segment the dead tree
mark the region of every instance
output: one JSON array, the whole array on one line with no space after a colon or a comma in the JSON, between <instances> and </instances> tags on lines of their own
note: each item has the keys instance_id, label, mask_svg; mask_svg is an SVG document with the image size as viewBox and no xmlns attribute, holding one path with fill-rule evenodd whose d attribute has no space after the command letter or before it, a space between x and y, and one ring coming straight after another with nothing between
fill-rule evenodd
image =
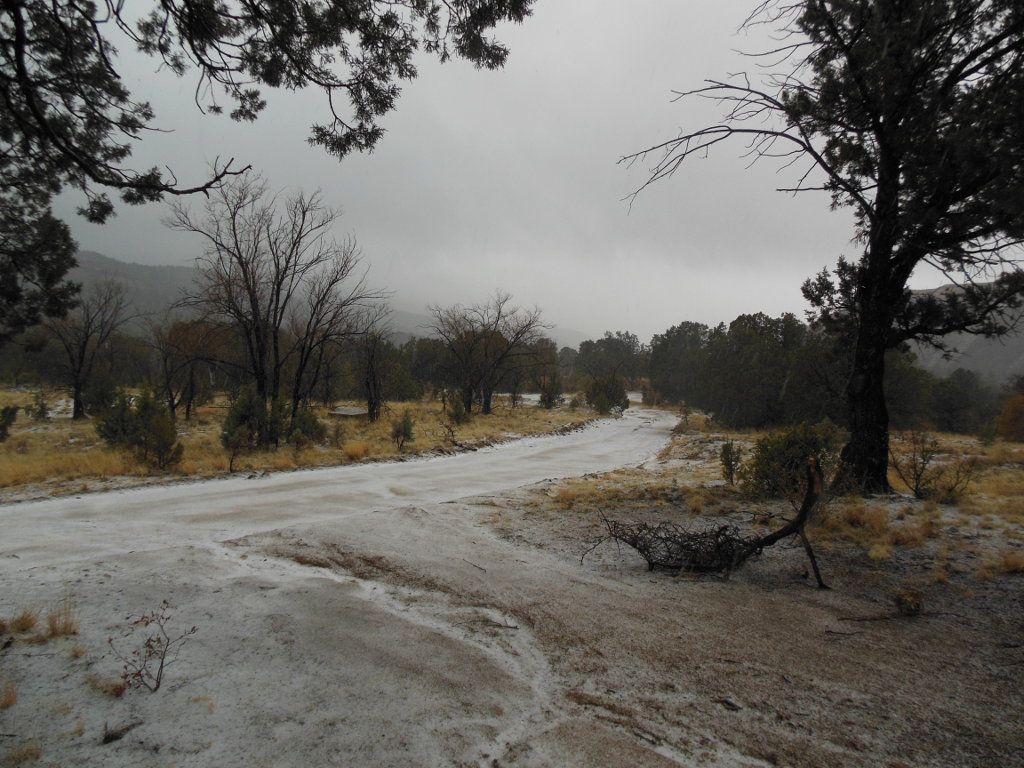
<instances>
[{"instance_id":1,"label":"dead tree","mask_svg":"<svg viewBox=\"0 0 1024 768\"><path fill-rule=\"evenodd\" d=\"M821 576L817 561L805 531L806 525L823 492L823 474L817 459L809 458L806 467L806 491L796 517L778 530L762 536L743 537L735 526L720 526L716 528L694 531L672 523L664 522L653 526L646 523L626 523L605 519L608 535L598 540L584 556L605 541L612 540L625 544L636 550L646 561L650 570L658 569L679 571L723 573L727 576L751 557L759 554L767 547L793 536L798 536L807 554L819 588L828 589Z\"/></svg>"}]
</instances>

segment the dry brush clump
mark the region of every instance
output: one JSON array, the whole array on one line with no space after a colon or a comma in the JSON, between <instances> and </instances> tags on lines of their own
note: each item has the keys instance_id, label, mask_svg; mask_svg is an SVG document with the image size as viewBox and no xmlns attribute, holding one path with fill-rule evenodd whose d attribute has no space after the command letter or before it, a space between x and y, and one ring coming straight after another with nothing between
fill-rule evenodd
<instances>
[{"instance_id":1,"label":"dry brush clump","mask_svg":"<svg viewBox=\"0 0 1024 768\"><path fill-rule=\"evenodd\" d=\"M582 557L609 540L624 544L636 550L647 563L650 570L658 568L676 571L715 572L727 575L741 566L750 558L782 540L795 536L801 541L810 562L819 588L828 588L821 576L815 555L806 534L806 525L824 493L824 475L818 460L810 456L805 461L803 500L795 517L777 530L761 535L745 535L736 526L726 525L699 528L682 526L666 521L653 525L643 522L624 522L604 518L607 535L597 539Z\"/></svg>"}]
</instances>

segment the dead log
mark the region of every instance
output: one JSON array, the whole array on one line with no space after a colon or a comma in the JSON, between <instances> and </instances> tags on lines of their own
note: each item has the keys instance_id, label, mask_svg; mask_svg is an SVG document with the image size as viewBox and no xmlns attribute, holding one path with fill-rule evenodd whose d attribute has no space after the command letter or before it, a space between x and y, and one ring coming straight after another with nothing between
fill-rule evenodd
<instances>
[{"instance_id":1,"label":"dead log","mask_svg":"<svg viewBox=\"0 0 1024 768\"><path fill-rule=\"evenodd\" d=\"M764 549L792 536L799 536L809 560L819 588L829 589L822 578L815 555L805 532L806 525L822 494L824 485L823 474L817 458L808 458L806 469L806 491L800 508L795 518L777 530L760 537L744 537L735 526L725 525L714 528L695 531L669 522L663 522L653 526L646 523L627 523L604 519L608 534L597 541L584 556L605 541L612 540L625 544L636 550L647 562L649 570L661 569L674 571L730 573L738 568L750 557L760 554Z\"/></svg>"}]
</instances>

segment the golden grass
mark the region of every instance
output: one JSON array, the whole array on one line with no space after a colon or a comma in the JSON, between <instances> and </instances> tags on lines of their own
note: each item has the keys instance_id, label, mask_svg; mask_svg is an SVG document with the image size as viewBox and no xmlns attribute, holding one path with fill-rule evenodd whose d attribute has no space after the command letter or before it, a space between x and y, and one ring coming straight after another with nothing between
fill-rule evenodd
<instances>
[{"instance_id":1,"label":"golden grass","mask_svg":"<svg viewBox=\"0 0 1024 768\"><path fill-rule=\"evenodd\" d=\"M58 417L40 423L20 415L7 442L0 444L0 488L17 488L45 484L49 490L66 493L82 492L98 481L119 477L145 477L152 472L124 452L108 448L98 437L92 420L75 421ZM398 457L398 451L390 436L391 424L397 413L408 409L414 421L414 440L405 445L405 455L451 447L442 424L445 418L439 401L395 404L376 424L355 420L336 421L320 408L318 414L331 436L337 424L344 439L329 439L327 444L295 449L286 445L275 451L262 451L236 457L236 471L288 470L303 467L332 466L361 460ZM456 427L456 440L462 444L482 444L518 435L551 433L569 424L593 419L591 411L574 412L566 408L548 410L529 405L512 409L504 399L496 397L494 413L486 416L476 413L468 424ZM227 472L230 458L220 442L220 429L228 407L225 397L199 409L191 422L178 421L179 436L185 451L176 474L197 477L215 476ZM0 403L31 404L33 394L0 390Z\"/></svg>"},{"instance_id":2,"label":"golden grass","mask_svg":"<svg viewBox=\"0 0 1024 768\"><path fill-rule=\"evenodd\" d=\"M368 443L364 441L347 442L343 448L343 454L348 461L359 461L367 457L370 452L370 447Z\"/></svg>"},{"instance_id":3,"label":"golden grass","mask_svg":"<svg viewBox=\"0 0 1024 768\"><path fill-rule=\"evenodd\" d=\"M4 766L20 766L32 762L38 761L42 755L41 747L35 742L29 742L29 743L13 747L5 756L4 761Z\"/></svg>"},{"instance_id":4,"label":"golden grass","mask_svg":"<svg viewBox=\"0 0 1024 768\"><path fill-rule=\"evenodd\" d=\"M70 599L66 598L47 614L47 629L49 637L62 637L78 634L78 625Z\"/></svg>"},{"instance_id":5,"label":"golden grass","mask_svg":"<svg viewBox=\"0 0 1024 768\"><path fill-rule=\"evenodd\" d=\"M16 685L11 682L6 682L0 692L0 709L8 709L15 705L18 699L18 690Z\"/></svg>"},{"instance_id":6,"label":"golden grass","mask_svg":"<svg viewBox=\"0 0 1024 768\"><path fill-rule=\"evenodd\" d=\"M38 613L31 609L24 609L9 621L11 632L17 634L21 634L29 632L36 627L38 620Z\"/></svg>"}]
</instances>

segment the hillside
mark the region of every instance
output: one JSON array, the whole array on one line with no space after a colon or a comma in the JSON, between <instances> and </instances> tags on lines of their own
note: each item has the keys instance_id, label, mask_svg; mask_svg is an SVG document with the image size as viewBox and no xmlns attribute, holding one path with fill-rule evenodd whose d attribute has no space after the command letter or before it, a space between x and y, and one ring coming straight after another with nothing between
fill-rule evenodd
<instances>
[{"instance_id":1,"label":"hillside","mask_svg":"<svg viewBox=\"0 0 1024 768\"><path fill-rule=\"evenodd\" d=\"M103 280L114 279L125 286L129 300L138 311L145 313L160 312L179 300L192 286L194 271L191 266L145 265L120 261L92 251L80 251L77 255L79 264L70 274L71 279L81 283L85 289ZM429 335L430 316L424 312L394 309L389 318L389 324L396 342L401 343L413 337ZM576 347L588 337L573 329L551 328L547 333L558 345Z\"/></svg>"}]
</instances>

